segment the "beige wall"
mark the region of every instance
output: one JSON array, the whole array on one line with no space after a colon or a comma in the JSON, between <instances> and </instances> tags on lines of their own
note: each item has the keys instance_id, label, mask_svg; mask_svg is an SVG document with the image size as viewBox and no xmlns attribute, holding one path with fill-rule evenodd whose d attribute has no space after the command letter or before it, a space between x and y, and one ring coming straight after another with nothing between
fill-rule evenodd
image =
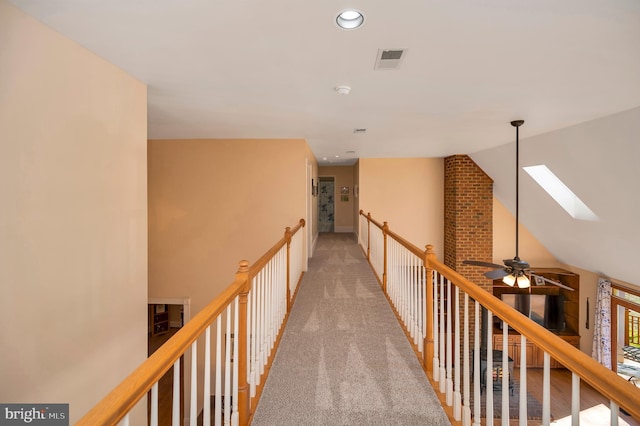
<instances>
[{"instance_id":1,"label":"beige wall","mask_svg":"<svg viewBox=\"0 0 640 426\"><path fill-rule=\"evenodd\" d=\"M310 188L306 178L307 161L317 164L304 140L150 140L149 145L149 297L160 298L190 297L192 317L232 282L240 260L246 259L253 263L282 237L286 226L294 226L307 212L306 198Z\"/></svg>"},{"instance_id":2,"label":"beige wall","mask_svg":"<svg viewBox=\"0 0 640 426\"><path fill-rule=\"evenodd\" d=\"M335 208L334 212L335 216L334 227L335 232L355 232L353 214L355 206L354 187L354 166L321 166L318 170L319 177L334 177L335 198ZM342 201L341 187L348 187L348 201Z\"/></svg>"},{"instance_id":3,"label":"beige wall","mask_svg":"<svg viewBox=\"0 0 640 426\"><path fill-rule=\"evenodd\" d=\"M0 198L0 282L2 286L0 301L0 348L2 363L0 370L0 402L50 402L69 403L72 424L146 358L147 313L146 106L145 85L6 3L0 0Z\"/></svg>"},{"instance_id":4,"label":"beige wall","mask_svg":"<svg viewBox=\"0 0 640 426\"><path fill-rule=\"evenodd\" d=\"M149 192L149 298L190 298L192 318L233 281L240 260L246 259L253 263L284 236L285 226L292 227L305 217L310 206L309 202L311 182L307 180L307 166L311 165L311 175L317 180L317 162L304 140L150 140L148 148ZM203 344L199 344L199 378L203 373ZM316 234L317 209L315 209L310 231ZM188 380L190 368L187 364L184 377ZM186 385L185 390L187 399L190 391ZM199 410L203 400L198 397Z\"/></svg>"},{"instance_id":5,"label":"beige wall","mask_svg":"<svg viewBox=\"0 0 640 426\"><path fill-rule=\"evenodd\" d=\"M503 259L512 259L515 255L515 216L498 200L494 196L493 207L493 225L494 229L493 248L493 258L495 263L502 264ZM519 230L519 257L528 262L531 266L544 267L560 267L559 263L551 253L520 223Z\"/></svg>"},{"instance_id":6,"label":"beige wall","mask_svg":"<svg viewBox=\"0 0 640 426\"><path fill-rule=\"evenodd\" d=\"M443 159L417 158L408 159L359 159L359 207L366 213L370 212L373 218L379 221L388 221L390 228L420 248L424 248L426 244L433 244L439 259L443 256L444 202L444 166Z\"/></svg>"}]
</instances>

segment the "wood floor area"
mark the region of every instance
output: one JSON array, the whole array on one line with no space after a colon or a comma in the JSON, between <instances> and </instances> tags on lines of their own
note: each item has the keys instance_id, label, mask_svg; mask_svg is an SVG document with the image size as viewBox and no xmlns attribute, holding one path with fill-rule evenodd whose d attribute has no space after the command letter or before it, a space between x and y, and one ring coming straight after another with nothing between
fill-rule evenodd
<instances>
[{"instance_id":1,"label":"wood floor area","mask_svg":"<svg viewBox=\"0 0 640 426\"><path fill-rule=\"evenodd\" d=\"M565 369L551 369L551 386L550 411L553 418L552 424L571 425L571 389L572 375L570 371ZM610 417L609 402L589 385L581 381L580 393L581 407L580 426L600 426L610 424ZM542 401L543 388L542 383L543 369L529 369L527 373L527 389L537 400ZM640 426L640 422L621 412L619 419L619 425ZM534 420L529 420L528 425L538 425L542 423ZM510 422L517 425L517 421Z\"/></svg>"},{"instance_id":2,"label":"wood floor area","mask_svg":"<svg viewBox=\"0 0 640 426\"><path fill-rule=\"evenodd\" d=\"M172 417L173 367L171 367L158 383L158 426L170 426ZM148 355L151 355L155 351L179 330L179 328L170 328L168 333L156 336L149 337L148 344ZM181 365L181 378L183 379L183 369L184 363L182 360ZM184 413L184 407L182 403L181 408L182 413ZM181 386L181 393L183 393L183 380ZM148 412L150 412L150 404L148 401Z\"/></svg>"}]
</instances>

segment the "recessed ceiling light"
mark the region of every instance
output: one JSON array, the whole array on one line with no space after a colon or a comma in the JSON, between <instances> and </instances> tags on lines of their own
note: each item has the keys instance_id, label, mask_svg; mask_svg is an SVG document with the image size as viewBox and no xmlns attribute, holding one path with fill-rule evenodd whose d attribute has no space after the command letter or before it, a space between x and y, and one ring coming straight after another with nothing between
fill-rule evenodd
<instances>
[{"instance_id":1,"label":"recessed ceiling light","mask_svg":"<svg viewBox=\"0 0 640 426\"><path fill-rule=\"evenodd\" d=\"M340 13L336 18L336 22L338 26L344 29L355 29L359 27L363 24L364 20L364 16L361 12L354 10L345 10Z\"/></svg>"}]
</instances>

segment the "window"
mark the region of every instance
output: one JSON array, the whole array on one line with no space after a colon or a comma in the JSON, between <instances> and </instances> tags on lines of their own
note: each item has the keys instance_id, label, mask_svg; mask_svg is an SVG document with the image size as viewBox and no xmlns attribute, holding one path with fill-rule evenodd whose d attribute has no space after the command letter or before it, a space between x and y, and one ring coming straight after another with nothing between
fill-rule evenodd
<instances>
[{"instance_id":1,"label":"window","mask_svg":"<svg viewBox=\"0 0 640 426\"><path fill-rule=\"evenodd\" d=\"M574 219L596 221L600 218L581 200L545 165L539 165L522 168Z\"/></svg>"}]
</instances>

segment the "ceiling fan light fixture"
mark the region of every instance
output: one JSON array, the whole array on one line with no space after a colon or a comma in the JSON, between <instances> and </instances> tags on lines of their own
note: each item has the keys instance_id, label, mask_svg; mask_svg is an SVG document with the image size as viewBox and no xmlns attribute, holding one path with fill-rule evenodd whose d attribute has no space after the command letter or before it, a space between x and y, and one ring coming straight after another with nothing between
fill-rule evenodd
<instances>
[{"instance_id":1,"label":"ceiling fan light fixture","mask_svg":"<svg viewBox=\"0 0 640 426\"><path fill-rule=\"evenodd\" d=\"M523 275L518 276L517 281L517 286L520 288L529 288L530 286L530 281L528 277L526 275L522 274Z\"/></svg>"},{"instance_id":2,"label":"ceiling fan light fixture","mask_svg":"<svg viewBox=\"0 0 640 426\"><path fill-rule=\"evenodd\" d=\"M516 281L516 277L512 274L506 276L502 279L503 283L509 286L513 287Z\"/></svg>"}]
</instances>

